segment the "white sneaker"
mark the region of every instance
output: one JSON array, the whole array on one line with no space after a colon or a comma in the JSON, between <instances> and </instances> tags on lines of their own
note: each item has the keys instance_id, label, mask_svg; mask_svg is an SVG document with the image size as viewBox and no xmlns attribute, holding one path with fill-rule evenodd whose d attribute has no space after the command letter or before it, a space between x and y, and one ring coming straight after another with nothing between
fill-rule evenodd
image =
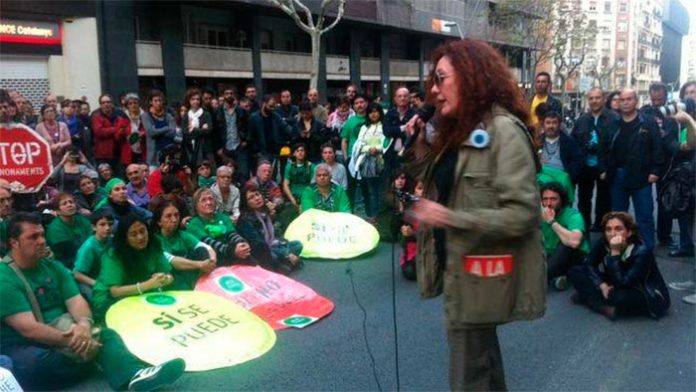
<instances>
[{"instance_id":1,"label":"white sneaker","mask_svg":"<svg viewBox=\"0 0 696 392\"><path fill-rule=\"evenodd\" d=\"M694 281L692 280L688 280L690 281L678 282L671 282L667 285L674 290L681 291L693 291L696 289L696 285Z\"/></svg>"},{"instance_id":2,"label":"white sneaker","mask_svg":"<svg viewBox=\"0 0 696 392\"><path fill-rule=\"evenodd\" d=\"M693 295L690 295L682 297L682 300L685 302L689 304L696 305L696 294L691 294Z\"/></svg>"},{"instance_id":3,"label":"white sneaker","mask_svg":"<svg viewBox=\"0 0 696 392\"><path fill-rule=\"evenodd\" d=\"M184 359L178 358L163 363L159 365L146 368L140 370L134 375L129 384L128 389L131 391L153 391L169 385L178 380L185 370L186 365Z\"/></svg>"}]
</instances>

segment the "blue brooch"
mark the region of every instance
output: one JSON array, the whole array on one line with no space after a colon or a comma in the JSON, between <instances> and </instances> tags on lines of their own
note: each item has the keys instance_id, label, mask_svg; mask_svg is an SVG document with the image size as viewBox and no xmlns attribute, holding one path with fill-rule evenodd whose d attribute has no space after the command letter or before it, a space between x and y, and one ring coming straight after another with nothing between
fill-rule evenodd
<instances>
[{"instance_id":1,"label":"blue brooch","mask_svg":"<svg viewBox=\"0 0 696 392\"><path fill-rule=\"evenodd\" d=\"M490 143L490 136L488 132L482 129L475 129L471 134L469 140L469 144L475 148L482 149L488 147Z\"/></svg>"}]
</instances>

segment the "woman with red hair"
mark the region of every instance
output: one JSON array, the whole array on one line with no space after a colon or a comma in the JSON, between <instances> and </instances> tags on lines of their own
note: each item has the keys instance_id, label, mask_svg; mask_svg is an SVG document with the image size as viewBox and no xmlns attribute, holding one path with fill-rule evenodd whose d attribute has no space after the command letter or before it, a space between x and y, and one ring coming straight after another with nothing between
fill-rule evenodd
<instances>
[{"instance_id":1,"label":"woman with red hair","mask_svg":"<svg viewBox=\"0 0 696 392\"><path fill-rule=\"evenodd\" d=\"M533 146L533 137L526 131L527 106L504 58L496 49L481 41L464 40L445 43L434 51L429 86L429 101L436 106L435 134L426 138L425 124L416 116L407 124L406 132L416 140L406 153L410 173L423 180L425 187L424 198L414 204L412 214L421 224L418 233L417 275L422 296L429 297L445 292L445 310L450 350L450 385L452 390L505 390L506 386L496 326L512 321L542 317L545 309L546 271L540 231L540 203L536 181L537 164Z\"/></svg>"}]
</instances>

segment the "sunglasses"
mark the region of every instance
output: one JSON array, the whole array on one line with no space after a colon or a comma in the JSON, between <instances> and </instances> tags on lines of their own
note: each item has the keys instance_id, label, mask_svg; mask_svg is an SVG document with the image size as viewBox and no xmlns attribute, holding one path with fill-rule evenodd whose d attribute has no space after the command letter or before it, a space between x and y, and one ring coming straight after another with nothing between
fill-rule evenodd
<instances>
[{"instance_id":1,"label":"sunglasses","mask_svg":"<svg viewBox=\"0 0 696 392\"><path fill-rule=\"evenodd\" d=\"M452 76L452 74L443 74L435 72L433 75L433 78L432 78L435 85L439 87L444 82L444 78L445 79Z\"/></svg>"}]
</instances>

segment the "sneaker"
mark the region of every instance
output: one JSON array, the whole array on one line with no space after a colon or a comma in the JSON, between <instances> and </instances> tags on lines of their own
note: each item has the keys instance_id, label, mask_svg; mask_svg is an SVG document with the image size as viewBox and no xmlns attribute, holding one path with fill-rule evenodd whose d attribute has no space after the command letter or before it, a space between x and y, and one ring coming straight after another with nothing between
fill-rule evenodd
<instances>
[{"instance_id":1,"label":"sneaker","mask_svg":"<svg viewBox=\"0 0 696 392\"><path fill-rule=\"evenodd\" d=\"M184 359L178 358L163 363L159 365L141 369L133 376L128 386L129 391L153 391L167 386L173 383L181 377L185 370L186 365Z\"/></svg>"},{"instance_id":2,"label":"sneaker","mask_svg":"<svg viewBox=\"0 0 696 392\"><path fill-rule=\"evenodd\" d=\"M568 289L569 288L569 284L566 276L560 276L558 277L553 279L552 282L553 287L558 291L563 291Z\"/></svg>"},{"instance_id":3,"label":"sneaker","mask_svg":"<svg viewBox=\"0 0 696 392\"><path fill-rule=\"evenodd\" d=\"M696 305L696 294L691 294L693 295L690 295L683 297L682 298L683 301L689 304Z\"/></svg>"},{"instance_id":4,"label":"sneaker","mask_svg":"<svg viewBox=\"0 0 696 392\"><path fill-rule=\"evenodd\" d=\"M694 281L690 280L689 281L679 282L670 282L668 285L671 289L679 291L692 291L696 290L696 284Z\"/></svg>"}]
</instances>

